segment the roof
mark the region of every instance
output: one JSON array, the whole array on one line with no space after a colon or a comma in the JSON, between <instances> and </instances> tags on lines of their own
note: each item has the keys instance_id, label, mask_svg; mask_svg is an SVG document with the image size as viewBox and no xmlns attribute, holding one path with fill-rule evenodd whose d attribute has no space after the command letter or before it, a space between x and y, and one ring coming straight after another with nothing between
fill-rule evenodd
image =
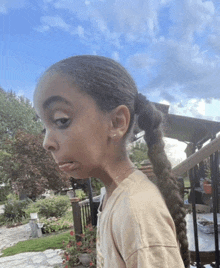
<instances>
[{"instance_id":1,"label":"roof","mask_svg":"<svg viewBox=\"0 0 220 268\"><path fill-rule=\"evenodd\" d=\"M159 110L163 112L164 116L164 136L170 138L176 139L180 141L187 142L191 142L196 144L203 143L212 137L217 133L220 132L220 122L213 121L195 118L170 114L169 113L169 105L160 104L158 103L154 103L155 107ZM138 133L141 131L136 126L134 133Z\"/></svg>"},{"instance_id":2,"label":"roof","mask_svg":"<svg viewBox=\"0 0 220 268\"><path fill-rule=\"evenodd\" d=\"M201 142L203 143L212 137L217 133L220 132L220 122L212 121L201 119L176 115L168 114L169 115L165 115L164 132L164 136L172 138L177 139L180 141L184 141L191 142L196 144Z\"/></svg>"}]
</instances>

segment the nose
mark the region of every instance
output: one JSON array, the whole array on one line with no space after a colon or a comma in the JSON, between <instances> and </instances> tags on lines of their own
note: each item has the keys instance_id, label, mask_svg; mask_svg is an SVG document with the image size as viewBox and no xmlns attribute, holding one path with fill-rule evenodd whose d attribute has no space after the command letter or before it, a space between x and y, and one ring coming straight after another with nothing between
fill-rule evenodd
<instances>
[{"instance_id":1,"label":"nose","mask_svg":"<svg viewBox=\"0 0 220 268\"><path fill-rule=\"evenodd\" d=\"M54 136L52 135L51 131L47 130L45 136L43 143L43 146L45 150L50 151L56 151L58 149L58 145L56 141Z\"/></svg>"}]
</instances>

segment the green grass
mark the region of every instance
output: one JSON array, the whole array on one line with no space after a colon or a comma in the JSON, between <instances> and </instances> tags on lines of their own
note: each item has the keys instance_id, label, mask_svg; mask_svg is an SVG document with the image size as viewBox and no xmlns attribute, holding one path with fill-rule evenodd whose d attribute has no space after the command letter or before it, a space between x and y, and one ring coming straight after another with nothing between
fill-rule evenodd
<instances>
[{"instance_id":1,"label":"green grass","mask_svg":"<svg viewBox=\"0 0 220 268\"><path fill-rule=\"evenodd\" d=\"M188 177L185 177L184 180L184 187L190 187L191 185L190 186L190 181ZM189 194L185 194L184 196L184 200L188 200L188 196ZM190 193L190 189L189 192Z\"/></svg>"},{"instance_id":2,"label":"green grass","mask_svg":"<svg viewBox=\"0 0 220 268\"><path fill-rule=\"evenodd\" d=\"M4 205L5 203L5 201L0 201L0 205Z\"/></svg>"},{"instance_id":3,"label":"green grass","mask_svg":"<svg viewBox=\"0 0 220 268\"><path fill-rule=\"evenodd\" d=\"M18 242L17 244L2 251L3 255L0 256L2 257L11 256L17 254L27 252L39 252L44 251L48 249L65 249L65 246L68 242L70 238L73 239L73 238L70 234L70 230L58 234L54 234L49 236L40 238L32 239L25 241ZM65 241L65 245L63 245L63 241Z\"/></svg>"},{"instance_id":4,"label":"green grass","mask_svg":"<svg viewBox=\"0 0 220 268\"><path fill-rule=\"evenodd\" d=\"M185 177L184 180L184 187L190 187L190 181L188 177Z\"/></svg>"}]
</instances>

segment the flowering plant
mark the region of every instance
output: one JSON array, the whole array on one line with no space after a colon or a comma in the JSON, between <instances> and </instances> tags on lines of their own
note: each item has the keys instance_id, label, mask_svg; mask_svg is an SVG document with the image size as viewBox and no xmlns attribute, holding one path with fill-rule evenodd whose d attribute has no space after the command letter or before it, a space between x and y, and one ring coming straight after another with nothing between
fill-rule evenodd
<instances>
[{"instance_id":1,"label":"flowering plant","mask_svg":"<svg viewBox=\"0 0 220 268\"><path fill-rule=\"evenodd\" d=\"M70 240L66 246L66 251L65 251L63 256L64 260L63 259L64 268L70 268L75 266L73 265L77 265L80 264L80 255L84 253L85 253L89 254L90 258L90 262L89 264L91 268L95 268L96 266L96 228L92 227L92 225L90 224L86 226L85 231L84 233L80 235L80 239L77 242L75 238L75 233L71 230L70 235L74 237Z\"/></svg>"}]
</instances>

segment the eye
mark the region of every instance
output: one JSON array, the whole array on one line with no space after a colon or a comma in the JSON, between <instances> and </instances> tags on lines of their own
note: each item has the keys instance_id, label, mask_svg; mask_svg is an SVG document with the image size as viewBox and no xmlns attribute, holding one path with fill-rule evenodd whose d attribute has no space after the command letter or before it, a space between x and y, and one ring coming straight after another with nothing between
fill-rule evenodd
<instances>
[{"instance_id":1,"label":"eye","mask_svg":"<svg viewBox=\"0 0 220 268\"><path fill-rule=\"evenodd\" d=\"M54 120L55 124L60 128L65 128L69 126L70 120L69 118L61 118Z\"/></svg>"}]
</instances>

